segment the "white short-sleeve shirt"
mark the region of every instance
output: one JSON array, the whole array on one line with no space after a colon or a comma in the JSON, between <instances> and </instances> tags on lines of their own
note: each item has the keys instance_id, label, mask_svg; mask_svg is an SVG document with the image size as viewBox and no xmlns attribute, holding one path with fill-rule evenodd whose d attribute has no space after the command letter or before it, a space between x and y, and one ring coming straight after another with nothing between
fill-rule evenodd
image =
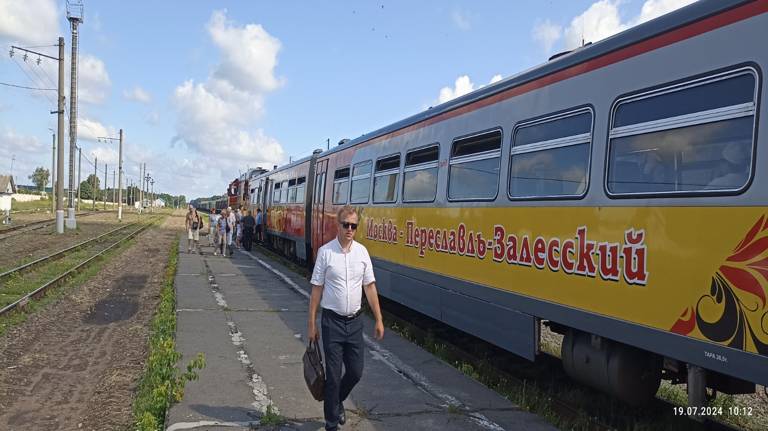
<instances>
[{"instance_id":1,"label":"white short-sleeve shirt","mask_svg":"<svg viewBox=\"0 0 768 431\"><path fill-rule=\"evenodd\" d=\"M323 286L323 295L321 301L321 307L327 309L344 316L350 316L356 313L361 307L362 287L375 281L371 260L367 249L361 244L353 240L349 253L344 253L337 238L324 245L319 249L310 284Z\"/></svg>"}]
</instances>

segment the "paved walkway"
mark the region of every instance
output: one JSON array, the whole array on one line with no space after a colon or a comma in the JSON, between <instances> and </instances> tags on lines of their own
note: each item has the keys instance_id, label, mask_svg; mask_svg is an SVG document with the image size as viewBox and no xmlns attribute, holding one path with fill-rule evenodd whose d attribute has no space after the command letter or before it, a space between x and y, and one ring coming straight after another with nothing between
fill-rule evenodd
<instances>
[{"instance_id":1,"label":"paved walkway","mask_svg":"<svg viewBox=\"0 0 768 431\"><path fill-rule=\"evenodd\" d=\"M307 281L254 249L253 253L237 252L232 259L212 255L212 247L203 247L203 255L186 253L186 240L182 239L175 283L177 294L177 348L184 355L183 364L199 352L205 353L207 365L200 373L200 379L187 384L183 400L169 411L166 430L221 430L244 429L323 430L322 404L312 398L303 381L302 355L304 351L309 285ZM502 397L394 333L387 331L382 342L372 338L372 320L364 314L367 350L363 378L345 403L348 421L343 430L550 430L554 428L539 417L522 411ZM268 408L286 420L278 427L270 428Z\"/></svg>"}]
</instances>

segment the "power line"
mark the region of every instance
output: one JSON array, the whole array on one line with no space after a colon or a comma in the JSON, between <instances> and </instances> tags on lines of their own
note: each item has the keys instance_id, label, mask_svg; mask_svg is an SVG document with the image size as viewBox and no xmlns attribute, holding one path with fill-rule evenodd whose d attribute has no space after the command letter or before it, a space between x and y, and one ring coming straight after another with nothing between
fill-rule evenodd
<instances>
[{"instance_id":1,"label":"power line","mask_svg":"<svg viewBox=\"0 0 768 431\"><path fill-rule=\"evenodd\" d=\"M24 86L18 85L2 82L0 82L0 85L24 89L40 91L57 91L57 89L53 88L39 88Z\"/></svg>"}]
</instances>

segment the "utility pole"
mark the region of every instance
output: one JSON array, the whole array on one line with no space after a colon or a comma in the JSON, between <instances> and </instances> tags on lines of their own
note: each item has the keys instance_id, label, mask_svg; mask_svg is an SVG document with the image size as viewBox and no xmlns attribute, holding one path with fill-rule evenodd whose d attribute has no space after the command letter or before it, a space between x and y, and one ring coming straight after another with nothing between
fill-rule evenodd
<instances>
[{"instance_id":1,"label":"utility pole","mask_svg":"<svg viewBox=\"0 0 768 431\"><path fill-rule=\"evenodd\" d=\"M116 172L117 171L113 170L113 185L111 201L113 207L113 209L116 203L115 199L116 195L116 189L115 191L116 181Z\"/></svg>"},{"instance_id":2,"label":"utility pole","mask_svg":"<svg viewBox=\"0 0 768 431\"><path fill-rule=\"evenodd\" d=\"M123 175L123 148L124 136L123 129L120 129L119 134L119 156L118 179L118 198L119 202L118 207L118 220L122 221L123 202L122 199Z\"/></svg>"},{"instance_id":3,"label":"utility pole","mask_svg":"<svg viewBox=\"0 0 768 431\"><path fill-rule=\"evenodd\" d=\"M92 190L92 211L95 211L96 193L96 188L97 184L96 183L98 178L97 177L97 159L94 155L94 170Z\"/></svg>"},{"instance_id":4,"label":"utility pole","mask_svg":"<svg viewBox=\"0 0 768 431\"><path fill-rule=\"evenodd\" d=\"M76 229L76 224L74 204L75 194L75 183L74 168L75 150L77 146L77 104L78 100L77 93L78 84L77 77L78 51L78 26L83 20L83 8L82 1L74 2L71 4L67 1L67 18L70 22L72 43L71 50L71 65L70 110L70 140L69 163L69 176L68 207L67 211L68 217L67 224L67 228L72 229Z\"/></svg>"},{"instance_id":5,"label":"utility pole","mask_svg":"<svg viewBox=\"0 0 768 431\"><path fill-rule=\"evenodd\" d=\"M140 170L139 181L137 185L139 190L139 197L140 205L138 209L140 215L141 214L143 213L143 195L144 173L144 164L140 164Z\"/></svg>"},{"instance_id":6,"label":"utility pole","mask_svg":"<svg viewBox=\"0 0 768 431\"><path fill-rule=\"evenodd\" d=\"M151 208L151 212L154 213L155 200L154 187L154 179L151 179L151 195L152 199Z\"/></svg>"},{"instance_id":7,"label":"utility pole","mask_svg":"<svg viewBox=\"0 0 768 431\"><path fill-rule=\"evenodd\" d=\"M78 163L77 186L77 208L76 206L77 211L80 211L81 205L81 175L82 153L82 148L78 146Z\"/></svg>"},{"instance_id":8,"label":"utility pole","mask_svg":"<svg viewBox=\"0 0 768 431\"><path fill-rule=\"evenodd\" d=\"M52 162L51 179L52 189L51 194L52 214L55 214L56 208L55 178L56 172L56 136L55 131L52 135Z\"/></svg>"},{"instance_id":9,"label":"utility pole","mask_svg":"<svg viewBox=\"0 0 768 431\"><path fill-rule=\"evenodd\" d=\"M49 112L52 114L58 114L58 146L56 167L55 171L56 175L55 179L56 189L54 193L56 198L56 204L55 208L56 214L56 233L64 233L64 221L63 208L61 200L63 196L63 167L64 149L63 145L64 127L64 104L65 100L64 91L64 37L58 37L58 57L54 57L24 48L11 45L11 56L14 49L30 53L53 60L58 61L58 95L57 110ZM15 154L12 159L11 168L11 176L13 176L13 163L15 160Z\"/></svg>"},{"instance_id":10,"label":"utility pole","mask_svg":"<svg viewBox=\"0 0 768 431\"><path fill-rule=\"evenodd\" d=\"M103 194L103 209L106 210L106 198L107 194L106 192L108 184L107 176L108 172L108 165L109 164L105 163L104 170L104 186L105 186Z\"/></svg>"},{"instance_id":11,"label":"utility pole","mask_svg":"<svg viewBox=\"0 0 768 431\"><path fill-rule=\"evenodd\" d=\"M58 61L58 108L57 112L58 116L57 124L58 132L57 172L56 185L56 231L61 235L64 231L64 214L62 201L63 195L64 148L64 144L63 140L64 132L64 114L65 110L64 81L64 38L59 36L58 41L59 48Z\"/></svg>"}]
</instances>

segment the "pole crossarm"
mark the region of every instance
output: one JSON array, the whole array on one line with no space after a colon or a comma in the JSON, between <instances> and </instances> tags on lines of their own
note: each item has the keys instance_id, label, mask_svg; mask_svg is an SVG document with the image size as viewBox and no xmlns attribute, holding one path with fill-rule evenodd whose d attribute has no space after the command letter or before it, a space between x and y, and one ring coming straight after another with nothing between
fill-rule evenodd
<instances>
[{"instance_id":1,"label":"pole crossarm","mask_svg":"<svg viewBox=\"0 0 768 431\"><path fill-rule=\"evenodd\" d=\"M28 49L12 45L11 46L10 56L13 56L13 51L14 49L26 52L43 57L56 61L60 61L60 58L55 57Z\"/></svg>"}]
</instances>

